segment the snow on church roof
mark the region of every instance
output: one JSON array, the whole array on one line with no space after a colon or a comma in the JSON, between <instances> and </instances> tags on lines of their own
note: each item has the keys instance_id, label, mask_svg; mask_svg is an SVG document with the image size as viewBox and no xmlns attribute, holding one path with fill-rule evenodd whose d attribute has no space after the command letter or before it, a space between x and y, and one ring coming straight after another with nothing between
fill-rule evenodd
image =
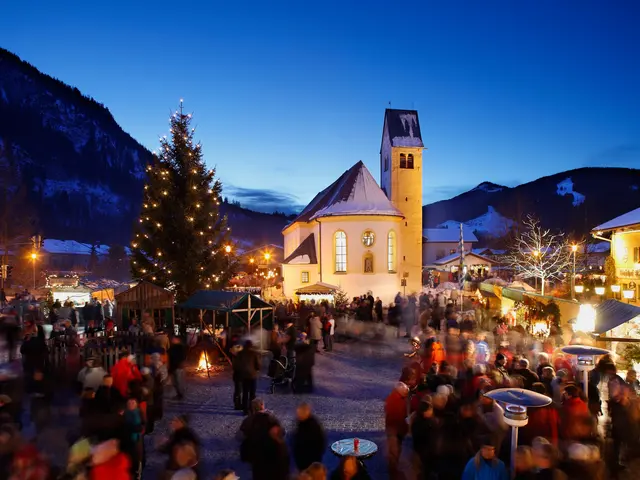
<instances>
[{"instance_id":1,"label":"snow on church roof","mask_svg":"<svg viewBox=\"0 0 640 480\"><path fill-rule=\"evenodd\" d=\"M640 224L640 208L636 209L619 216L600 225L594 228L593 231L599 231L610 230L623 227Z\"/></svg>"},{"instance_id":2,"label":"snow on church roof","mask_svg":"<svg viewBox=\"0 0 640 480\"><path fill-rule=\"evenodd\" d=\"M424 147L422 140L417 111L413 110L408 110L386 109L385 114L385 125L392 147Z\"/></svg>"},{"instance_id":3,"label":"snow on church roof","mask_svg":"<svg viewBox=\"0 0 640 480\"><path fill-rule=\"evenodd\" d=\"M308 222L318 218L332 216L363 215L403 216L402 212L396 208L386 196L362 161L360 161L345 172L332 184L318 194L292 223L301 222Z\"/></svg>"}]
</instances>

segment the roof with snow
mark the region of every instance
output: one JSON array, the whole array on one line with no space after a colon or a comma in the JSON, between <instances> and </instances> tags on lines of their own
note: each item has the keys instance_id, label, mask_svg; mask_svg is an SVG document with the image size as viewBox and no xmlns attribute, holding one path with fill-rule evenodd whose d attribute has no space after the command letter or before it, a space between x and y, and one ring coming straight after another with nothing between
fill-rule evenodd
<instances>
[{"instance_id":1,"label":"roof with snow","mask_svg":"<svg viewBox=\"0 0 640 480\"><path fill-rule=\"evenodd\" d=\"M314 234L312 233L304 239L300 244L283 262L285 264L318 264L317 259Z\"/></svg>"},{"instance_id":2,"label":"roof with snow","mask_svg":"<svg viewBox=\"0 0 640 480\"><path fill-rule=\"evenodd\" d=\"M416 110L408 110L386 109L385 116L383 134L387 131L392 147L424 147L422 140L418 118L418 114Z\"/></svg>"},{"instance_id":3,"label":"roof with snow","mask_svg":"<svg viewBox=\"0 0 640 480\"><path fill-rule=\"evenodd\" d=\"M636 209L619 216L600 225L594 228L593 231L600 231L613 230L619 228L631 226L640 224L640 208Z\"/></svg>"},{"instance_id":4,"label":"roof with snow","mask_svg":"<svg viewBox=\"0 0 640 480\"><path fill-rule=\"evenodd\" d=\"M423 236L425 241L431 243L435 242L452 243L458 243L460 240L460 232L459 228L428 228L423 230ZM478 240L474 233L463 226L463 240L466 242L477 242Z\"/></svg>"},{"instance_id":5,"label":"roof with snow","mask_svg":"<svg viewBox=\"0 0 640 480\"><path fill-rule=\"evenodd\" d=\"M296 219L292 223L313 221L318 218L332 216L369 215L392 216L403 217L402 212L396 208L386 196L362 161L360 161L345 172L333 183L315 196Z\"/></svg>"},{"instance_id":6,"label":"roof with snow","mask_svg":"<svg viewBox=\"0 0 640 480\"><path fill-rule=\"evenodd\" d=\"M444 265L456 261L458 261L460 257L460 253L459 252L441 258L433 262L434 265ZM471 257L475 257L484 261L488 263L493 264L498 263L490 258L472 253L465 253L465 258Z\"/></svg>"}]
</instances>

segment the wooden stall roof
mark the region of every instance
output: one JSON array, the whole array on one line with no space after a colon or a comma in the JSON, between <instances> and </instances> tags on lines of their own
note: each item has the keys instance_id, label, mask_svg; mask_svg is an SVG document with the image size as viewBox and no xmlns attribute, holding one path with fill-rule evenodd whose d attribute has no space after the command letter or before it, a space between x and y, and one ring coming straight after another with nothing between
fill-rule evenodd
<instances>
[{"instance_id":1,"label":"wooden stall roof","mask_svg":"<svg viewBox=\"0 0 640 480\"><path fill-rule=\"evenodd\" d=\"M137 285L115 296L116 303L119 308L129 308L134 310L159 309L172 308L174 305L174 295L172 292L146 281L142 281Z\"/></svg>"}]
</instances>

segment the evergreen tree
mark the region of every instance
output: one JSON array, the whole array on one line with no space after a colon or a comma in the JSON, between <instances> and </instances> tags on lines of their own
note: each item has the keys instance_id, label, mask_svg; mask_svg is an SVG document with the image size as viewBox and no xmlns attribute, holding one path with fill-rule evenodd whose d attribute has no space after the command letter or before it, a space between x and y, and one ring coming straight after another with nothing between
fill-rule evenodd
<instances>
[{"instance_id":1,"label":"evergreen tree","mask_svg":"<svg viewBox=\"0 0 640 480\"><path fill-rule=\"evenodd\" d=\"M147 183L144 188L142 211L134 230L134 237L131 243L131 270L134 279L145 280L174 291L179 302L200 289L221 289L228 283L237 264L229 239L230 232L225 218L219 215L222 185L215 177L215 170L207 170L203 159L201 144L193 141L194 129L190 127L192 114L184 114L181 101L180 108L171 116L170 141L164 136L160 141L160 152L154 155L154 163L147 166Z\"/></svg>"}]
</instances>

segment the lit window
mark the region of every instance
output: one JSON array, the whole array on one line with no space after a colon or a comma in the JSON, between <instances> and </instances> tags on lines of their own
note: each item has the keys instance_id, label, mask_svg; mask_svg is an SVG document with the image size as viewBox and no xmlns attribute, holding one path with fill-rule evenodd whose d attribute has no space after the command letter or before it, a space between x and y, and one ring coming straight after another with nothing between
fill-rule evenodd
<instances>
[{"instance_id":1,"label":"lit window","mask_svg":"<svg viewBox=\"0 0 640 480\"><path fill-rule=\"evenodd\" d=\"M411 169L415 168L414 167L414 158L413 154L408 154L407 159L407 164L406 168Z\"/></svg>"},{"instance_id":2,"label":"lit window","mask_svg":"<svg viewBox=\"0 0 640 480\"><path fill-rule=\"evenodd\" d=\"M367 247L371 247L374 243L375 239L375 234L371 231L365 231L362 237L362 241L363 245Z\"/></svg>"},{"instance_id":3,"label":"lit window","mask_svg":"<svg viewBox=\"0 0 640 480\"><path fill-rule=\"evenodd\" d=\"M335 272L346 272L347 266L347 239L346 235L343 231L339 231L335 233Z\"/></svg>"},{"instance_id":4,"label":"lit window","mask_svg":"<svg viewBox=\"0 0 640 480\"><path fill-rule=\"evenodd\" d=\"M449 254L451 255L456 253L458 251L455 249L450 249Z\"/></svg>"},{"instance_id":5,"label":"lit window","mask_svg":"<svg viewBox=\"0 0 640 480\"><path fill-rule=\"evenodd\" d=\"M301 283L309 283L309 273L308 271L305 271L301 272Z\"/></svg>"},{"instance_id":6,"label":"lit window","mask_svg":"<svg viewBox=\"0 0 640 480\"><path fill-rule=\"evenodd\" d=\"M406 169L407 167L407 158L405 154L400 154L400 168L402 169Z\"/></svg>"},{"instance_id":7,"label":"lit window","mask_svg":"<svg viewBox=\"0 0 640 480\"><path fill-rule=\"evenodd\" d=\"M387 252L388 272L396 272L396 237L395 232L391 231L388 234L388 247Z\"/></svg>"}]
</instances>

